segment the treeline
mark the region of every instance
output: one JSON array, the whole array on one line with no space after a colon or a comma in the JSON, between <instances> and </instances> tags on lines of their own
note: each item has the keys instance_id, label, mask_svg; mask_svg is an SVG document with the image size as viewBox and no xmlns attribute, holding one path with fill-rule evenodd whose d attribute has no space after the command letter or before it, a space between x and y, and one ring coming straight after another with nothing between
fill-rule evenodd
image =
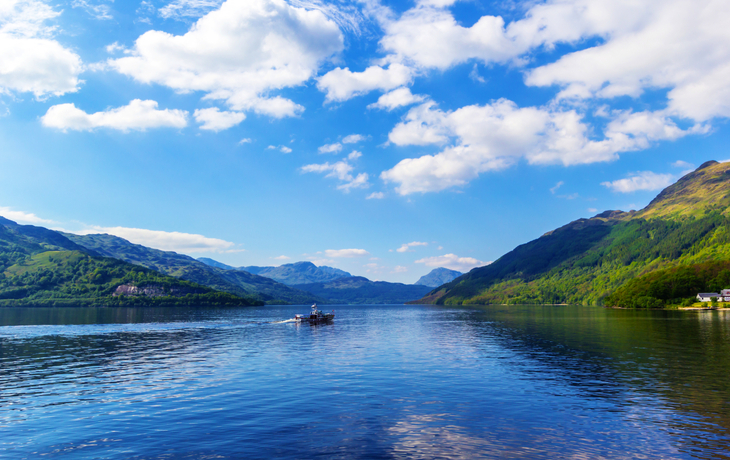
<instances>
[{"instance_id":1,"label":"treeline","mask_svg":"<svg viewBox=\"0 0 730 460\"><path fill-rule=\"evenodd\" d=\"M701 292L719 292L723 289L730 288L730 261L718 261L672 268L656 271L630 281L605 298L604 303L608 306L631 308L660 308L672 305L690 305L696 301L696 295Z\"/></svg>"}]
</instances>

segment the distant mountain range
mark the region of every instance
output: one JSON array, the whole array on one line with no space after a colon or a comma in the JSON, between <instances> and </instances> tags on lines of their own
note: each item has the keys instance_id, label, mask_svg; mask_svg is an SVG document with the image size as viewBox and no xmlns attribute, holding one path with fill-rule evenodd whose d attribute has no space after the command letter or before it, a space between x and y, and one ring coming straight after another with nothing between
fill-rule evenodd
<instances>
[{"instance_id":1,"label":"distant mountain range","mask_svg":"<svg viewBox=\"0 0 730 460\"><path fill-rule=\"evenodd\" d=\"M116 236L105 234L79 235L64 233L65 237L82 247L107 257L111 257L152 269L171 276L210 287L217 290L243 296L251 296L270 304L280 304L284 303L301 304L326 301L307 292L297 290L268 278L251 274L245 271L223 269L208 265L191 257L173 252L163 251L135 244Z\"/></svg>"},{"instance_id":2,"label":"distant mountain range","mask_svg":"<svg viewBox=\"0 0 730 460\"><path fill-rule=\"evenodd\" d=\"M350 276L323 283L311 283L292 286L298 289L306 291L323 298L329 299L330 303L353 304L398 304L418 299L427 293L431 288L427 286L411 285L378 281L374 282L359 276Z\"/></svg>"},{"instance_id":3,"label":"distant mountain range","mask_svg":"<svg viewBox=\"0 0 730 460\"><path fill-rule=\"evenodd\" d=\"M475 269L430 292L418 303L459 304L551 303L602 304L607 298L611 305L642 306L656 306L669 303L695 289L722 286L720 278L727 277L722 264L706 264L730 260L730 164L709 161L665 189L646 207L638 212L607 211L589 219L579 219L516 248L489 265ZM631 286L615 296L609 296L630 281ZM643 297L639 302L627 300L633 295ZM688 270L668 270L673 267L689 267ZM645 275L645 281L636 280Z\"/></svg>"},{"instance_id":4,"label":"distant mountain range","mask_svg":"<svg viewBox=\"0 0 730 460\"><path fill-rule=\"evenodd\" d=\"M273 279L279 282L290 286L300 284L323 282L331 281L339 278L353 276L349 273L335 268L324 266L317 266L310 262L305 261L282 265L277 267L269 266L262 267L258 266L254 266L240 267L236 268L208 258L199 258L198 260L208 265L228 270L241 270L253 274Z\"/></svg>"},{"instance_id":5,"label":"distant mountain range","mask_svg":"<svg viewBox=\"0 0 730 460\"><path fill-rule=\"evenodd\" d=\"M463 274L461 272L444 268L438 268L434 269L426 275L423 276L414 284L432 287L437 287L449 282Z\"/></svg>"}]
</instances>

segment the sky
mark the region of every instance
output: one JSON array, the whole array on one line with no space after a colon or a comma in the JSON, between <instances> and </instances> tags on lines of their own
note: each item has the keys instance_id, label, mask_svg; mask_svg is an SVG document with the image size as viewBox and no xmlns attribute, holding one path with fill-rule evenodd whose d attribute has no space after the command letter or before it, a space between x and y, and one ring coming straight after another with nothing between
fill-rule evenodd
<instances>
[{"instance_id":1,"label":"sky","mask_svg":"<svg viewBox=\"0 0 730 460\"><path fill-rule=\"evenodd\" d=\"M307 260L376 280L411 283L438 266L465 272L491 262L516 247L576 219L590 217L605 210L641 209L662 189L707 160L730 160L730 3L725 0L382 1L308 0L0 0L0 215L18 222L78 233L109 233L155 248L215 259L233 266L273 266Z\"/></svg>"}]
</instances>

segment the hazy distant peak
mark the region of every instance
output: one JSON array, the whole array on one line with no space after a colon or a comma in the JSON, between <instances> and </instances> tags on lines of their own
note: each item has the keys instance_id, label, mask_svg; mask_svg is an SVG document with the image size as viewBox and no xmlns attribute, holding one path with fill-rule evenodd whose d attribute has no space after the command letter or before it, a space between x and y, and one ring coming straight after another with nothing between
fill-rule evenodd
<instances>
[{"instance_id":1,"label":"hazy distant peak","mask_svg":"<svg viewBox=\"0 0 730 460\"><path fill-rule=\"evenodd\" d=\"M432 287L437 287L449 282L462 275L461 272L440 267L433 270L426 275L423 276L414 284Z\"/></svg>"}]
</instances>

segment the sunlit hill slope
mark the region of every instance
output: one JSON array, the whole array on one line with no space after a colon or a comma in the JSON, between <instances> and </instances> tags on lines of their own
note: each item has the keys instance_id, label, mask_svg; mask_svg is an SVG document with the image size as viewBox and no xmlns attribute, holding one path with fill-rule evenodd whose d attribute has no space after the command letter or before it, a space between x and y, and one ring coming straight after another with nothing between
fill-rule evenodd
<instances>
[{"instance_id":1,"label":"sunlit hill slope","mask_svg":"<svg viewBox=\"0 0 730 460\"><path fill-rule=\"evenodd\" d=\"M630 280L657 270L703 263L730 260L730 163L708 161L664 190L645 208L637 212L607 211L589 219L579 219L518 247L487 266L477 268L430 292L418 303L459 304L551 303L603 304L605 298Z\"/></svg>"}]
</instances>

